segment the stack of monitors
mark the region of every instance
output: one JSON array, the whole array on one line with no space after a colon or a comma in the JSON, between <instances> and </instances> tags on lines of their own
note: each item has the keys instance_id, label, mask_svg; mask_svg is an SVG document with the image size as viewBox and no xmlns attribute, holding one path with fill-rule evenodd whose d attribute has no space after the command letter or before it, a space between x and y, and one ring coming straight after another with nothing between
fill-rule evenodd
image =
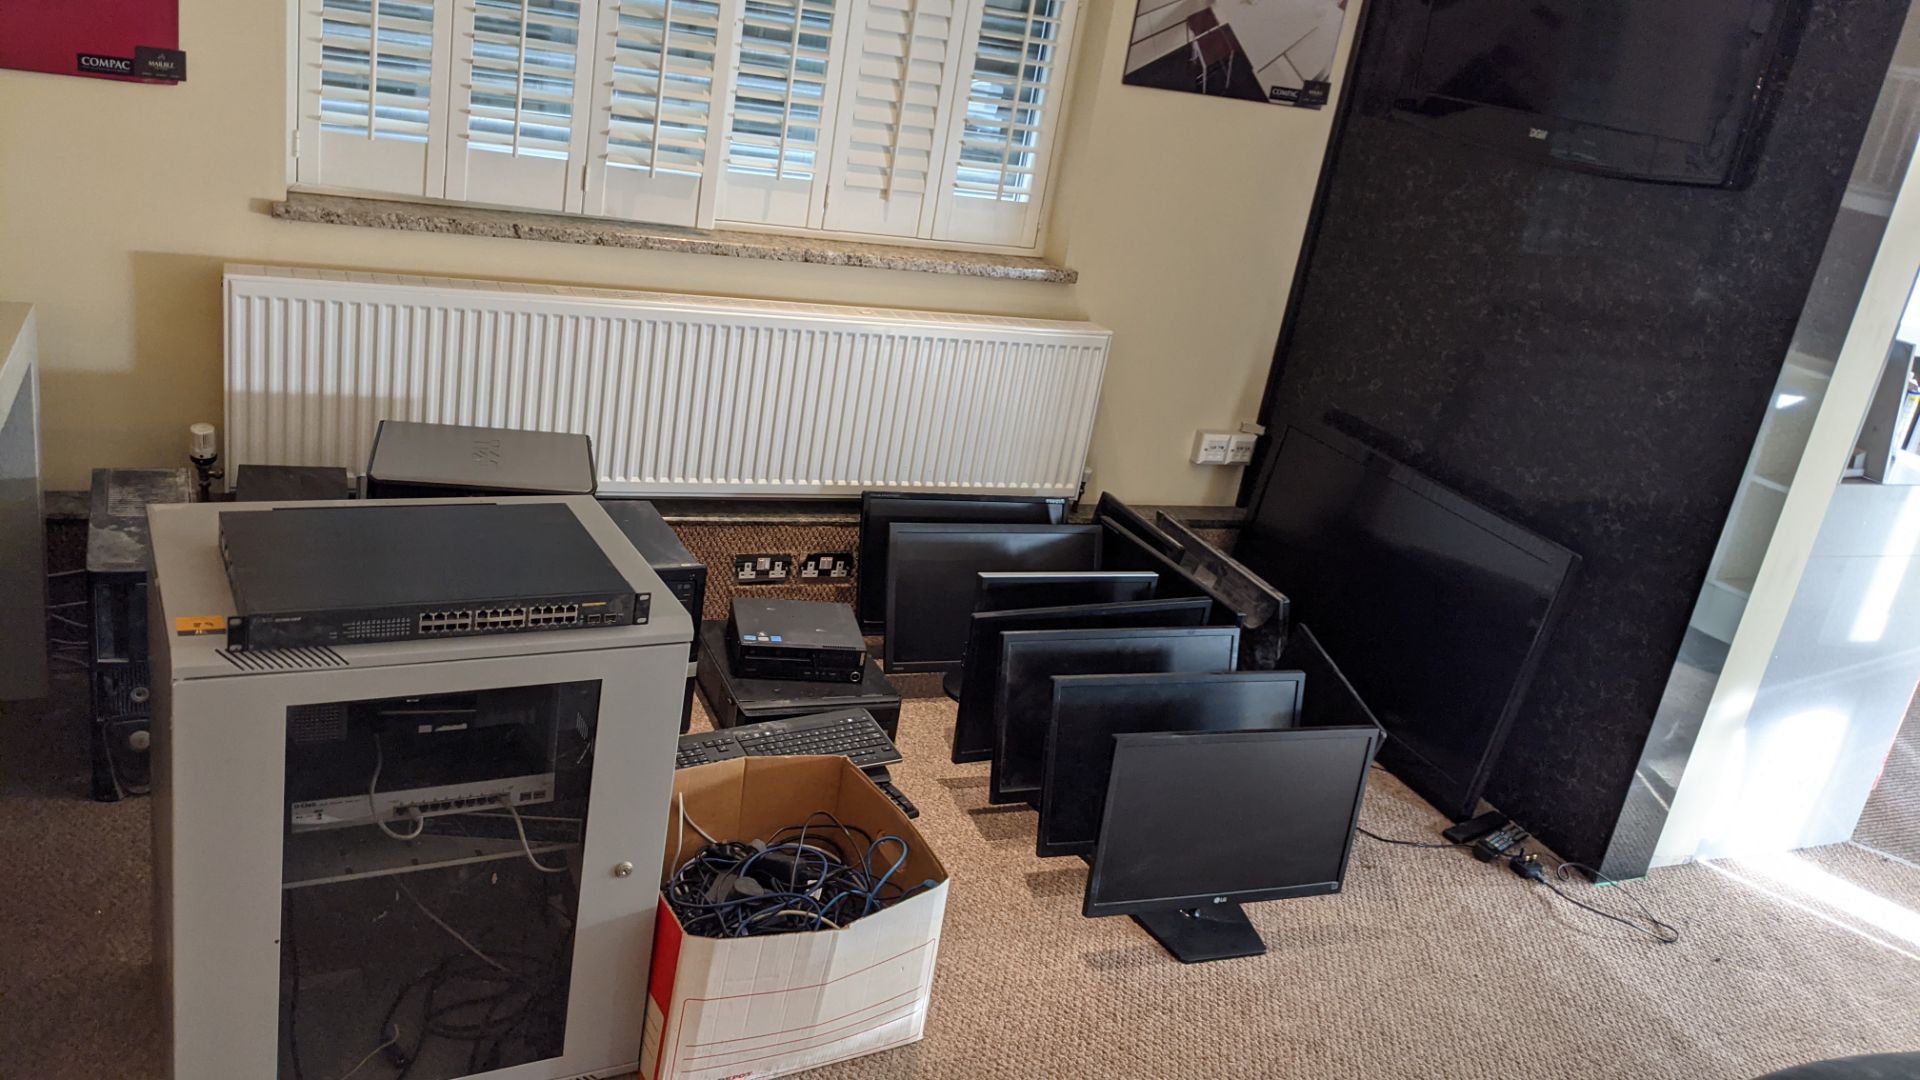
<instances>
[{"instance_id":1,"label":"stack of monitors","mask_svg":"<svg viewBox=\"0 0 1920 1080\"><path fill-rule=\"evenodd\" d=\"M961 667L979 574L986 572L1056 573L1098 571L1102 538L1100 528L1090 525L1029 525L944 522L891 524L887 548L885 661L888 673L949 672Z\"/></svg>"},{"instance_id":2,"label":"stack of monitors","mask_svg":"<svg viewBox=\"0 0 1920 1080\"><path fill-rule=\"evenodd\" d=\"M1207 674L1181 672L1055 676L1040 780L1039 856L1082 855L1092 862L1082 910L1086 916L1130 915L1179 960L1194 962L1260 954L1266 949L1240 904L1336 893L1341 889L1368 774L1383 737L1377 721L1306 626L1297 626L1281 659L1285 670Z\"/></svg>"},{"instance_id":3,"label":"stack of monitors","mask_svg":"<svg viewBox=\"0 0 1920 1080\"><path fill-rule=\"evenodd\" d=\"M1068 505L1066 498L1044 497L952 495L899 492L865 492L861 500L856 612L864 633L883 633L886 628L886 608L891 526L904 523L933 523L1055 525L1065 522Z\"/></svg>"}]
</instances>

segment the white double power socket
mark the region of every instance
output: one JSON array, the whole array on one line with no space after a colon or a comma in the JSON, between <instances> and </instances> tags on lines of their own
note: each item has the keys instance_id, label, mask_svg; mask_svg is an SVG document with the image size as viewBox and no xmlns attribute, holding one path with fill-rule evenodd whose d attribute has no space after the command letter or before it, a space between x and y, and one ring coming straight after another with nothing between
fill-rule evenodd
<instances>
[{"instance_id":1,"label":"white double power socket","mask_svg":"<svg viewBox=\"0 0 1920 1080\"><path fill-rule=\"evenodd\" d=\"M1202 431L1196 432L1191 458L1192 463L1198 465L1243 465L1250 462L1258 434L1244 432Z\"/></svg>"}]
</instances>

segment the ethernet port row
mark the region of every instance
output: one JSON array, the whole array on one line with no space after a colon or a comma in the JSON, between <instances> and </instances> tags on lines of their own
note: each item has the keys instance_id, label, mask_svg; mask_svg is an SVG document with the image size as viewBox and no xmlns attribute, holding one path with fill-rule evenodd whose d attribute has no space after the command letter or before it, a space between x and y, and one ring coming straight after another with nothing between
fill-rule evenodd
<instances>
[{"instance_id":1,"label":"ethernet port row","mask_svg":"<svg viewBox=\"0 0 1920 1080\"><path fill-rule=\"evenodd\" d=\"M418 618L418 631L423 634L434 634L464 632L470 631L473 627L472 613L461 611L425 612Z\"/></svg>"},{"instance_id":2,"label":"ethernet port row","mask_svg":"<svg viewBox=\"0 0 1920 1080\"><path fill-rule=\"evenodd\" d=\"M580 622L578 604L555 604L536 606L528 609L528 626L565 626L576 625Z\"/></svg>"},{"instance_id":3,"label":"ethernet port row","mask_svg":"<svg viewBox=\"0 0 1920 1080\"><path fill-rule=\"evenodd\" d=\"M512 608L484 609L475 613L476 627L483 630L509 629L527 625L527 610L519 607Z\"/></svg>"}]
</instances>

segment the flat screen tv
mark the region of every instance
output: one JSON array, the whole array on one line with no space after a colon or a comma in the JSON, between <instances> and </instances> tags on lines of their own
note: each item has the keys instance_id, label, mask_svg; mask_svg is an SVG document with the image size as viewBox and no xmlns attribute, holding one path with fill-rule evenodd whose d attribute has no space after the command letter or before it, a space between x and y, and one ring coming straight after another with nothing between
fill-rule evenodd
<instances>
[{"instance_id":1,"label":"flat screen tv","mask_svg":"<svg viewBox=\"0 0 1920 1080\"><path fill-rule=\"evenodd\" d=\"M1059 524L1065 520L1069 501L1062 497L997 496L864 491L858 531L856 612L865 633L885 632L885 596L891 524L902 522L967 522L1029 524Z\"/></svg>"},{"instance_id":2,"label":"flat screen tv","mask_svg":"<svg viewBox=\"0 0 1920 1080\"><path fill-rule=\"evenodd\" d=\"M1236 551L1241 561L1288 594L1295 619L1311 624L1318 640L1389 734L1380 761L1442 812L1457 818L1471 816L1538 664L1579 558L1574 553L1445 489L1413 469L1329 429L1288 427L1277 436Z\"/></svg>"},{"instance_id":3,"label":"flat screen tv","mask_svg":"<svg viewBox=\"0 0 1920 1080\"><path fill-rule=\"evenodd\" d=\"M1445 136L1549 164L1643 180L1722 187L1747 185L1806 0L1396 0L1394 37L1412 48L1395 103L1395 117Z\"/></svg>"}]
</instances>

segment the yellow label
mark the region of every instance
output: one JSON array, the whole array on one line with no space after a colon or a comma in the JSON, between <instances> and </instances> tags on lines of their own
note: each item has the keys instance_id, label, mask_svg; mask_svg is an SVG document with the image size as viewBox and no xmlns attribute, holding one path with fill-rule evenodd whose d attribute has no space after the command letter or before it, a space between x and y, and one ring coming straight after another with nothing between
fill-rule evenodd
<instances>
[{"instance_id":1,"label":"yellow label","mask_svg":"<svg viewBox=\"0 0 1920 1080\"><path fill-rule=\"evenodd\" d=\"M176 635L189 636L224 632L228 621L222 616L190 616L176 618L175 623Z\"/></svg>"}]
</instances>

